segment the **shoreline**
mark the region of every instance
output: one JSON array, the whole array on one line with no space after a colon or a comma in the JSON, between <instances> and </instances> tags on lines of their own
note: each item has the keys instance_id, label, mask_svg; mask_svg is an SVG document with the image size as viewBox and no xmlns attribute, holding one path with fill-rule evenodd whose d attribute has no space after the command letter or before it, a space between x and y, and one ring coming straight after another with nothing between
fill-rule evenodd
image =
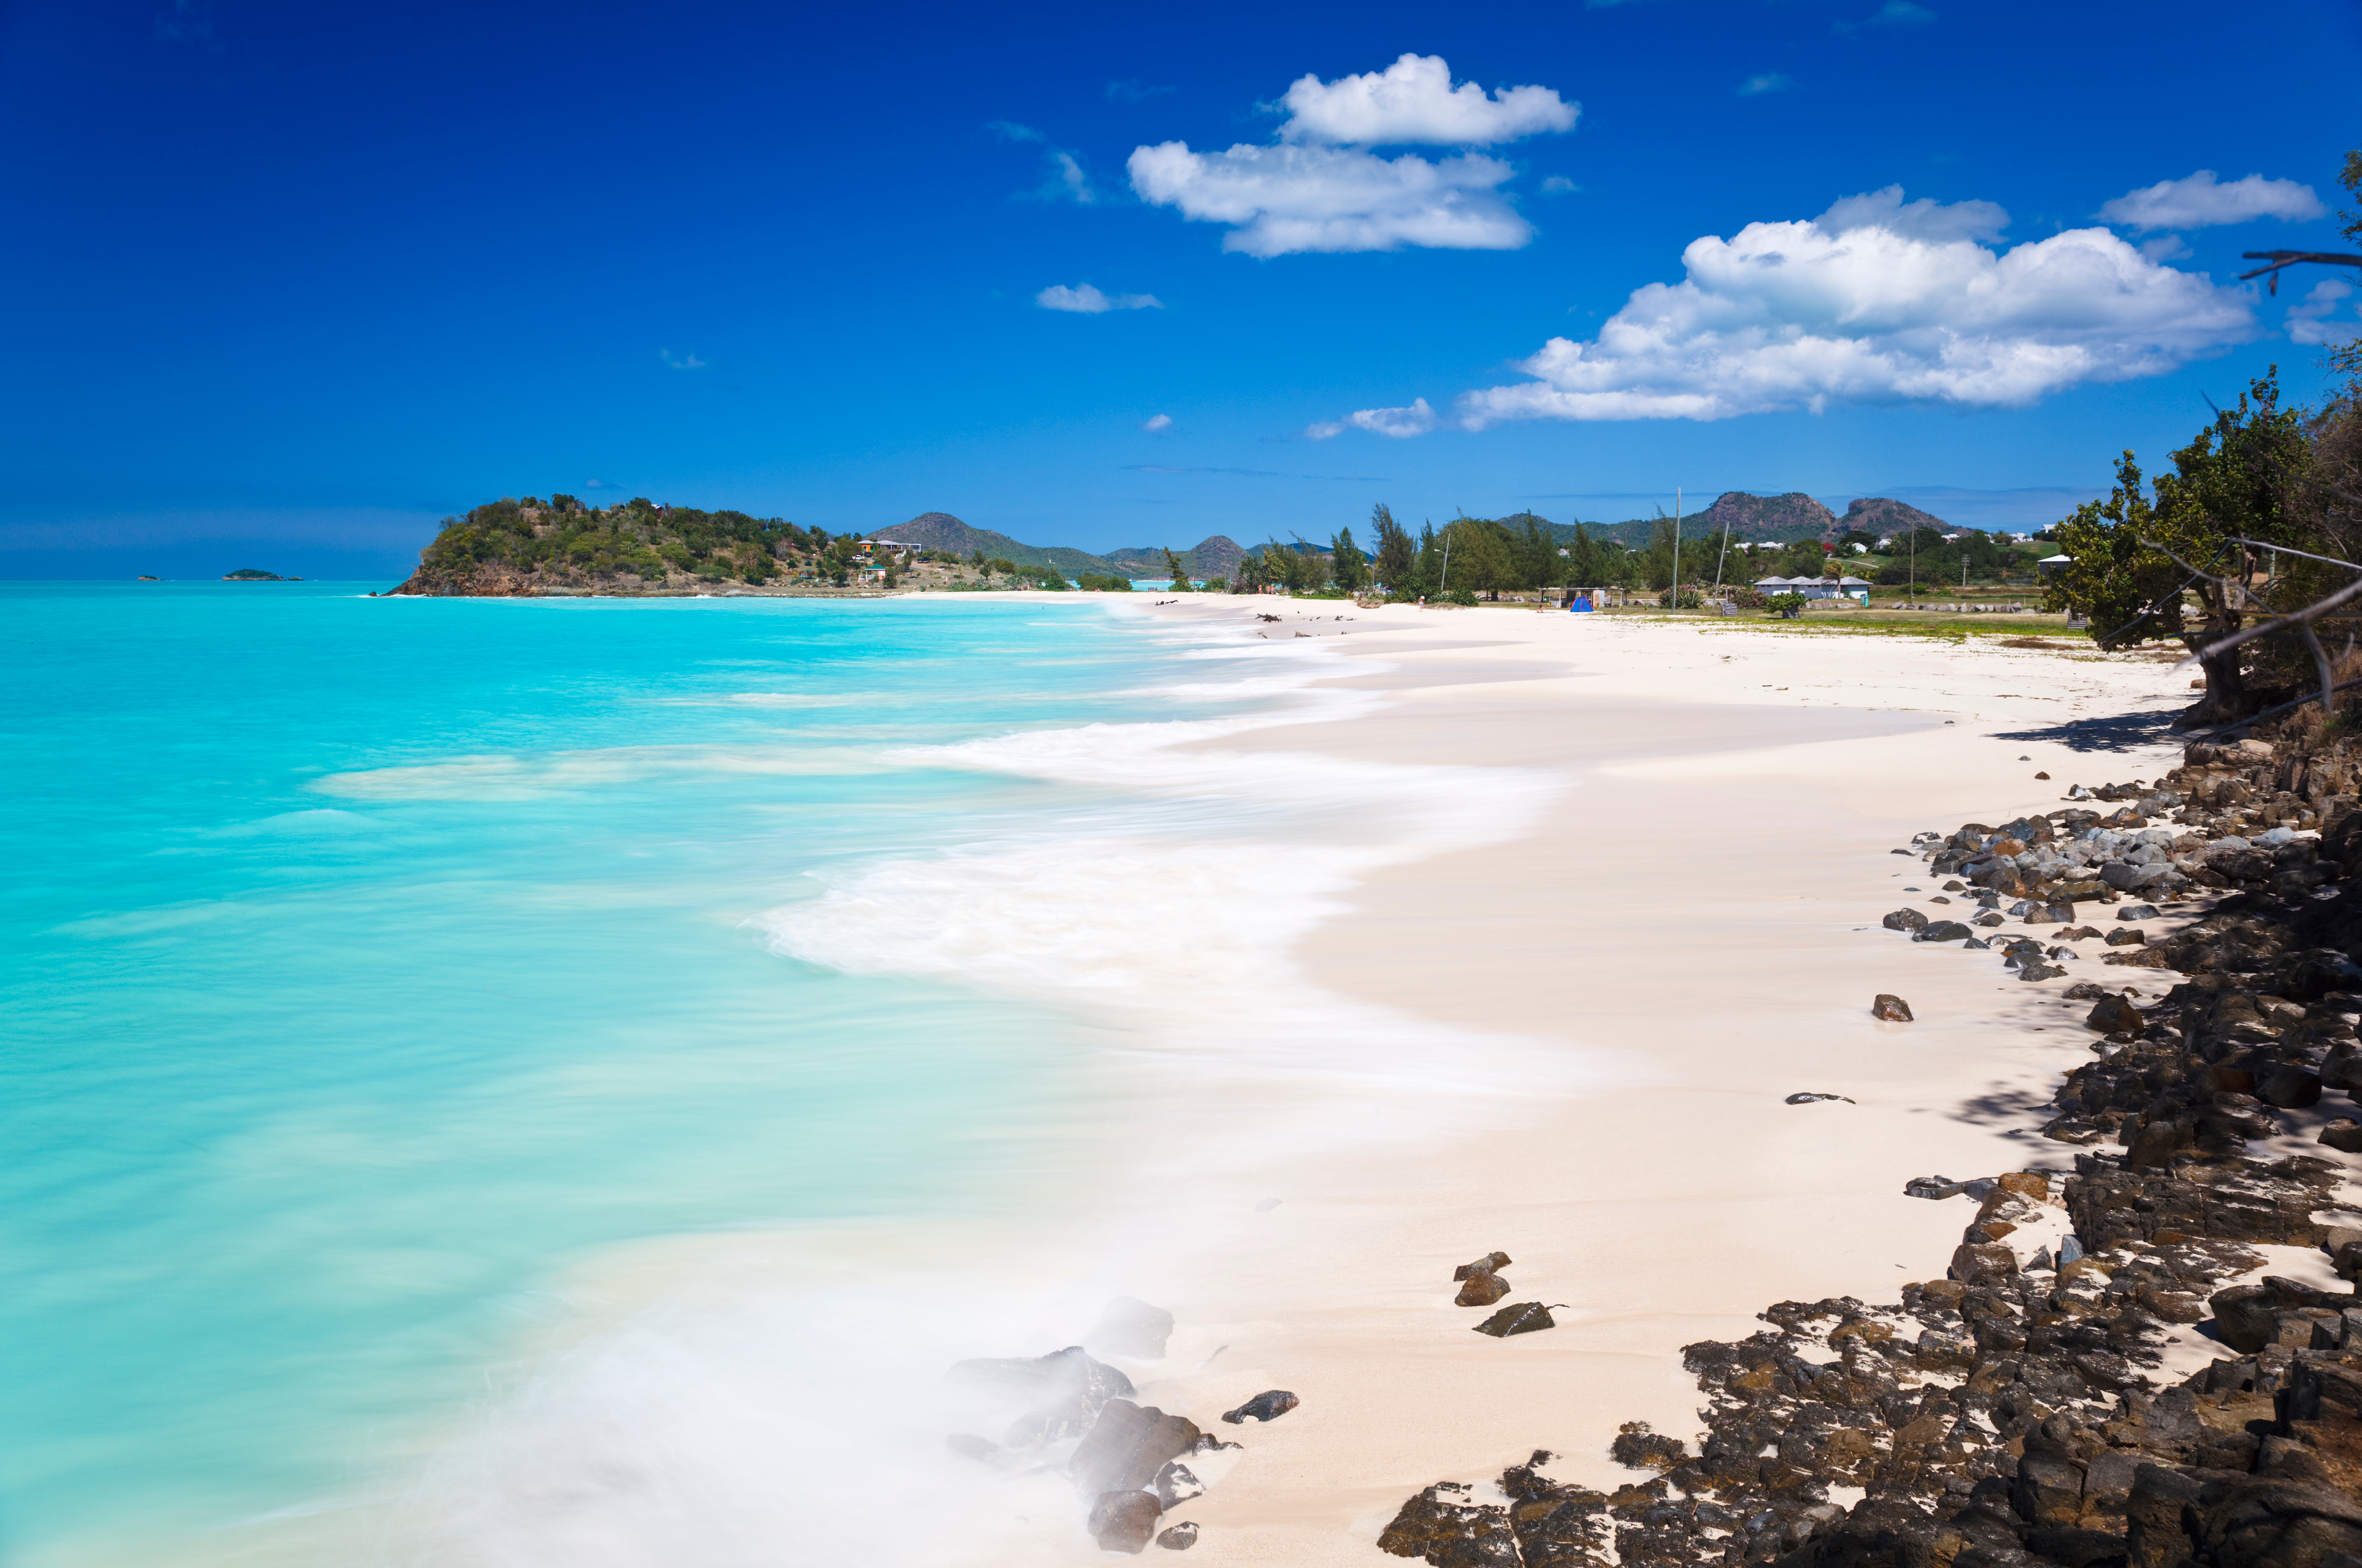
<instances>
[{"instance_id":1,"label":"shoreline","mask_svg":"<svg viewBox=\"0 0 2362 1568\"><path fill-rule=\"evenodd\" d=\"M1316 983L1427 1019L1584 1044L1642 1040L1667 1080L1572 1096L1457 1146L1324 1160L1270 1216L1229 1229L1221 1268L1176 1268L1158 1300L1187 1320L1189 1297L1304 1407L1248 1439L1256 1454L1187 1511L1213 1563L1369 1563L1381 1518L1432 1480L1496 1473L1540 1446L1568 1455L1559 1474L1607 1487L1631 1479L1606 1451L1625 1420L1694 1440L1700 1393L1678 1350L1693 1339L1746 1336L1767 1302L1849 1293L1885 1300L1905 1281L1942 1277L1960 1216L1901 1194L1912 1176L2073 1166L2012 1111L2047 1101L2065 1069L2090 1059L2079 1006L1974 967L1878 940L1888 850L1981 811L2054 809L2068 784L2155 776L2180 761L2178 739L2080 756L2062 740L2001 739L2072 712L2178 696L2156 664L2078 665L1975 649L1892 650L1873 683L1832 667L1831 651L1680 646L1701 628L1586 625L1587 618L1521 618L1481 646L1443 647L1439 623L1362 610L1345 631L1401 631L1352 651L1390 661L1385 708L1343 725L1264 729L1223 746L1398 761L1445 755L1567 772L1571 804L1518 843L1481 851L1490 874L1471 878L1433 859L1376 870L1300 949ZM1483 1313L1451 1306L1452 1265L1506 1249L1514 1299L1571 1303L1555 1332L1496 1342L1465 1332ZM1724 648L1783 677L1760 684L1834 725L1810 740L1746 732L1771 700L1705 703ZM1235 1404L1261 1373L1144 1386L1192 1412ZM1540 729L1595 691L1632 706L1611 718L1595 710L1580 743ZM1882 1025L1868 1016L1872 992L1910 997L1920 1021ZM1797 1090L1849 1094L1857 1103L1783 1104ZM1569 662L1567 675L1535 675L1536 653ZM1896 711L1934 696L1959 717Z\"/></svg>"}]
</instances>

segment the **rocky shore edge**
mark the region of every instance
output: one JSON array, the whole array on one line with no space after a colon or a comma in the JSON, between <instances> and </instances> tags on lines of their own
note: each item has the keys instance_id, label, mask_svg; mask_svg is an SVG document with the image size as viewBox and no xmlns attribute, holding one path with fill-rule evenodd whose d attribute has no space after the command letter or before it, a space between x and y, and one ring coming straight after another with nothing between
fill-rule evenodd
<instances>
[{"instance_id":1,"label":"rocky shore edge","mask_svg":"<svg viewBox=\"0 0 2362 1568\"><path fill-rule=\"evenodd\" d=\"M2042 1133L2059 1146L2061 1165L1966 1181L1915 1179L1909 1196L1977 1205L1942 1277L1905 1286L1892 1305L1843 1298L1772 1305L1750 1338L1683 1348L1706 1400L1699 1448L1628 1422L1610 1453L1647 1477L1606 1492L1553 1479L1547 1451L1484 1482L1440 1481L1407 1499L1377 1541L1383 1551L1449 1568L1601 1568L1714 1563L1814 1568L2362 1568L2362 1232L2318 1217L2353 1203L2354 1162L2308 1154L2257 1159L2245 1150L2330 1090L2362 1094L2362 828L2356 750L2307 719L2283 724L2279 739L2192 746L2165 780L2082 790L2060 811L1922 838L1915 850L1977 916L1957 922L1902 909L1883 924L1912 938L1991 950L2034 984L2069 978L2081 942L2100 938L2119 981L2186 976L2146 1006L2136 987L2070 982L2063 996L2089 1003L2094 1059L2066 1073ZM2211 908L2160 939L2074 925L2077 903L2117 904L2132 896ZM2267 1266L2258 1245L2323 1248L2348 1288L2332 1291L2279 1277L2223 1287ZM2198 1373L2161 1385L2161 1330L2191 1324L2224 1352ZM2362 1125L2338 1118L2317 1134L2334 1153L2362 1151ZM2011 920L2060 930L2005 941L1993 934Z\"/></svg>"}]
</instances>

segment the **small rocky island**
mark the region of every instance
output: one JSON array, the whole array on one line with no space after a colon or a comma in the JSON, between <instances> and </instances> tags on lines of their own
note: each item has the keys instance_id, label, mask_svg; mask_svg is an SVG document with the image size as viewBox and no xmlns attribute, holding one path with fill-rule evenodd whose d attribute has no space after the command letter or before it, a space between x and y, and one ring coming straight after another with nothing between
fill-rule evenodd
<instances>
[{"instance_id":1,"label":"small rocky island","mask_svg":"<svg viewBox=\"0 0 2362 1568\"><path fill-rule=\"evenodd\" d=\"M224 575L221 580L227 582L273 582L297 580L301 579L285 577L279 574L254 568L241 568ZM144 578L140 580L155 580L151 578Z\"/></svg>"},{"instance_id":2,"label":"small rocky island","mask_svg":"<svg viewBox=\"0 0 2362 1568\"><path fill-rule=\"evenodd\" d=\"M1102 557L1065 546L1035 547L936 511L864 537L728 510L711 512L638 498L606 508L590 507L570 495L497 500L445 521L411 576L392 591L396 595L480 597L671 597L721 595L863 597L914 589L969 591L1033 588L1130 591L1131 578L1170 576L1172 557L1161 549L1124 549ZM1244 552L1228 538L1215 536L1176 557L1194 578L1212 578L1234 571Z\"/></svg>"}]
</instances>

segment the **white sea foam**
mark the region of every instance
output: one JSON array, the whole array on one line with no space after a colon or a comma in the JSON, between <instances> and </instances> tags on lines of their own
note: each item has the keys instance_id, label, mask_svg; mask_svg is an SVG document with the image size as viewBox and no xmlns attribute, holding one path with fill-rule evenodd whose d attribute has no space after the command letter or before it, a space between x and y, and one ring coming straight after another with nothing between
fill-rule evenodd
<instances>
[{"instance_id":1,"label":"white sea foam","mask_svg":"<svg viewBox=\"0 0 2362 1568\"><path fill-rule=\"evenodd\" d=\"M378 800L524 801L670 774L833 775L880 772L889 766L874 753L850 749L725 747L609 747L530 757L494 753L465 756L436 762L325 774L309 785L315 792L350 798Z\"/></svg>"},{"instance_id":2,"label":"white sea foam","mask_svg":"<svg viewBox=\"0 0 2362 1568\"><path fill-rule=\"evenodd\" d=\"M940 1381L946 1364L969 1355L1037 1354L1075 1341L1091 1302L1120 1290L1133 1248L1183 1256L1208 1244L1209 1204L1242 1212L1276 1147L1291 1157L1466 1134L1530 1115L1549 1097L1611 1080L1605 1056L1412 1017L1325 991L1305 975L1293 949L1375 869L1424 856L1473 850L1516 836L1560 797L1556 780L1519 769L1374 763L1220 744L1256 729L1365 713L1377 696L1303 689L1334 669L1327 652L1302 645L1259 653L1248 684L1271 705L1233 718L1048 729L887 753L889 762L1030 777L1061 785L1054 819L997 828L956 848L814 872L822 891L750 920L779 953L855 975L941 977L1037 999L1101 1024L1094 1113L1120 1122L1076 1134L1092 1152L1129 1158L1092 1182L1099 1206L1004 1250L987 1238L938 1234L917 1268L876 1253L846 1270L796 1259L705 1270L548 1366L435 1464L407 1514L399 1560L451 1568L734 1568L783 1563L1054 1564L1097 1559L1074 1488L1059 1475L1013 1475L950 1456L942 1437L967 1426Z\"/></svg>"}]
</instances>

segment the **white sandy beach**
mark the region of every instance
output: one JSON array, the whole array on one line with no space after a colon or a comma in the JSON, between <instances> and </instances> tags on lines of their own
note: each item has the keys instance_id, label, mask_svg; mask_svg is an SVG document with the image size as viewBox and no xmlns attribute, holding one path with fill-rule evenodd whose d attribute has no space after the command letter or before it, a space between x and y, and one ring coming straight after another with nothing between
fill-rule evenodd
<instances>
[{"instance_id":1,"label":"white sandy beach","mask_svg":"<svg viewBox=\"0 0 2362 1568\"><path fill-rule=\"evenodd\" d=\"M1262 731L1213 745L1401 763L1449 761L1541 771L1568 787L1518 840L1378 870L1299 949L1308 977L1333 993L1450 1025L1613 1058L1606 1087L1501 1100L1494 1126L1407 1145L1291 1157L1284 1139L1187 1230L1195 1245L1140 1252L1129 1288L1181 1320L1166 1378L1142 1377L1143 1400L1180 1409L1249 1447L1223 1484L1175 1513L1200 1523L1199 1560L1218 1563L1371 1563L1375 1534L1407 1496L1433 1480L1482 1481L1540 1446L1562 1453L1564 1473L1611 1484L1628 1477L1605 1453L1623 1420L1692 1438L1698 1391L1678 1359L1683 1343L1745 1336L1772 1301L1849 1294L1890 1302L1904 1281L1942 1277L1967 1207L1904 1198L1907 1178L2071 1167L2071 1149L2034 1135L2060 1073L2088 1058L2082 1010L1979 955L1911 944L1877 925L1885 911L1937 892L1917 860L1890 854L1916 832L2056 807L2068 784L2151 778L2179 762L2177 738L2078 751L2060 733L2067 720L2178 707L2189 684L2166 663L1909 638L1825 635L1498 609L1336 611L1235 600L1186 602L1160 612L1234 620L1278 609L1264 635L1344 632L1346 652L1385 663L1383 705L1351 721ZM1484 1312L1452 1306L1451 1267L1497 1247L1513 1255L1511 1299L1552 1303L1557 1329L1499 1342L1469 1332ZM1271 1426L1220 1427L1214 1414L1270 1386L1297 1392L1303 1407ZM1882 990L1909 999L1915 1024L1875 1023L1869 1003ZM1794 1091L1835 1091L1856 1102L1783 1103Z\"/></svg>"},{"instance_id":2,"label":"white sandy beach","mask_svg":"<svg viewBox=\"0 0 2362 1568\"><path fill-rule=\"evenodd\" d=\"M1480 1482L1545 1447L1570 1478L1623 1482L1606 1449L1625 1420L1692 1439L1700 1398L1679 1347L1748 1335L1772 1302L1848 1295L1890 1303L1904 1282L1942 1277L1970 1209L1903 1195L1908 1178L2071 1167L2072 1149L2036 1135L2060 1074L2089 1058L2073 978L2170 985L2170 973L2101 968L2094 942L2066 981L2022 984L1992 955L1910 943L1878 921L1902 903L1940 911L1910 836L2056 807L2068 786L2154 778L2179 762L2180 741L2154 723L2187 700L2188 678L2161 660L1968 642L1488 609L1427 612L1219 598L1141 606L1217 652L1250 641L1274 684L1335 693L1292 718L1035 733L975 749L973 763L1249 809L1284 796L1289 839L1051 840L965 862L893 861L781 916L783 949L871 973L955 973L1049 995L1099 1021L1070 1107L1033 1129L978 1129L1013 1141L1021 1198L964 1223L652 1242L578 1281L578 1343L443 1457L397 1534L425 1531L422 1563L618 1568L869 1551L878 1508L900 1520L877 1562L1021 1567L1103 1562L1063 1475L998 1474L942 1451L941 1368L958 1357L1036 1355L1076 1341L1109 1296L1153 1301L1177 1320L1164 1360L1119 1363L1151 1403L1244 1445L1214 1489L1167 1517L1198 1523L1196 1563L1374 1565L1376 1535L1406 1497L1435 1480ZM1469 1332L1485 1312L1453 1306L1452 1267L1500 1248L1513 1300L1550 1304L1556 1328L1500 1341ZM1223 1425L1220 1413L1270 1387L1303 1400L1274 1424ZM1874 1022L1877 992L1907 997L1915 1023ZM1799 1090L1850 1099L1789 1106Z\"/></svg>"}]
</instances>

